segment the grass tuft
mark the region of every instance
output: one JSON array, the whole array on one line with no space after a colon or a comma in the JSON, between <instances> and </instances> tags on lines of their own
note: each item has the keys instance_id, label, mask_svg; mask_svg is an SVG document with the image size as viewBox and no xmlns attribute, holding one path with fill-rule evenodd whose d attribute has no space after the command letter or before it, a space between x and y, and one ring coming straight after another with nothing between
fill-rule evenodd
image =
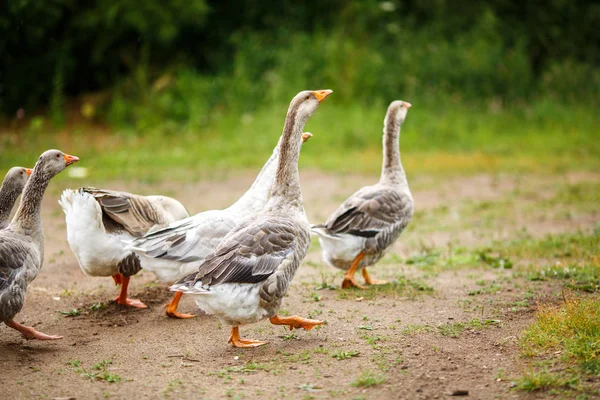
<instances>
[{"instance_id":1,"label":"grass tuft","mask_svg":"<svg viewBox=\"0 0 600 400\"><path fill-rule=\"evenodd\" d=\"M550 363L553 368L540 370L534 366L518 381L518 387L528 391L548 389L552 387L567 388L573 388L579 391L586 391L586 379L600 375L600 298L596 296L580 296L566 295L564 305L541 305L538 310L537 319L524 333L521 338L522 353L524 357L532 359L544 359L546 364Z\"/></svg>"}]
</instances>

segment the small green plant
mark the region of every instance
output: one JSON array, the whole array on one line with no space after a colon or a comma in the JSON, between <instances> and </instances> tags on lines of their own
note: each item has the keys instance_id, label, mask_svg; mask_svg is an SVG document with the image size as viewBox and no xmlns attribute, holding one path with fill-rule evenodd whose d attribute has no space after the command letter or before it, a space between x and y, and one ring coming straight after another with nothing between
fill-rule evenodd
<instances>
[{"instance_id":1,"label":"small green plant","mask_svg":"<svg viewBox=\"0 0 600 400\"><path fill-rule=\"evenodd\" d=\"M362 373L356 380L352 382L352 386L359 387L370 387L378 385L387 382L387 378L385 375L373 372L374 371L367 370Z\"/></svg>"},{"instance_id":2,"label":"small green plant","mask_svg":"<svg viewBox=\"0 0 600 400\"><path fill-rule=\"evenodd\" d=\"M79 316L81 313L79 309L70 309L72 310L64 311L60 311L61 314L67 316L65 317L70 317Z\"/></svg>"},{"instance_id":3,"label":"small green plant","mask_svg":"<svg viewBox=\"0 0 600 400\"><path fill-rule=\"evenodd\" d=\"M104 302L98 302L91 305L90 310L95 311L100 310L106 308L106 306Z\"/></svg>"},{"instance_id":4,"label":"small green plant","mask_svg":"<svg viewBox=\"0 0 600 400\"><path fill-rule=\"evenodd\" d=\"M353 357L357 357L360 353L359 351L338 351L340 352L332 353L331 356L332 357L338 360L343 360L348 359Z\"/></svg>"},{"instance_id":5,"label":"small green plant","mask_svg":"<svg viewBox=\"0 0 600 400\"><path fill-rule=\"evenodd\" d=\"M96 364L92 366L89 370L83 367L81 361L77 360L68 361L67 364L73 366L75 372L81 374L79 375L92 381L101 380L110 383L118 383L122 381L122 378L116 374L112 374L107 371L107 367L113 363L112 360L103 360Z\"/></svg>"}]
</instances>

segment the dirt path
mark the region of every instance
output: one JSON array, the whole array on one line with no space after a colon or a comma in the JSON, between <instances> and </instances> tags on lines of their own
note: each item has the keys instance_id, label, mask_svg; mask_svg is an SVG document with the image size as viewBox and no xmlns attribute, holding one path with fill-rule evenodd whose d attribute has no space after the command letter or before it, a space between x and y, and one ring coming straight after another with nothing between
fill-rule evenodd
<instances>
[{"instance_id":1,"label":"dirt path","mask_svg":"<svg viewBox=\"0 0 600 400\"><path fill-rule=\"evenodd\" d=\"M544 398L511 390L510 376L518 376L523 368L517 354L519 333L532 321L534 297L555 296L559 286L546 282L530 282L513 276L511 271L480 268L449 270L435 275L392 260L374 268L376 278L398 280L398 284L367 292L316 289L324 283L339 286L341 274L321 263L319 246L313 246L292 285L283 312L327 320L327 325L309 332L290 332L265 322L241 328L244 336L269 341L269 345L253 350L234 349L226 344L229 330L212 317L200 315L194 320L174 320L164 317L163 306L170 294L148 273L141 273L132 280L131 292L149 305L147 310L125 310L108 301L118 293L110 278L88 278L81 272L66 242L64 218L56 202L61 188L54 185L45 199L43 208L46 237L46 262L38 278L30 285L25 307L16 320L33 325L47 333L65 335L65 340L53 342L25 341L13 330L0 326L0 350L3 368L0 380L4 398L320 398L419 399L442 398L457 391L467 390L470 398ZM470 247L491 242L493 238L513 237L524 225L532 235L591 228L598 220L598 212L574 212L568 217L518 210L554 195L558 183L600 182L600 174L571 174L558 178L483 176L455 179L443 182L422 178L413 182L415 200L422 219L398 241L392 252L402 258L416 254L424 244L444 247L449 241ZM230 204L249 186L253 176L243 173L221 182L202 182L181 187L174 184L149 185L114 182L102 186L145 193L158 192L178 197L193 213ZM374 177L329 175L311 172L302 175L305 202L311 221L322 221L353 190L373 181ZM509 198L515 211L488 224L461 223L466 203L487 204ZM192 300L184 297L180 309L188 313L195 310ZM79 309L79 315L68 317L58 312ZM439 221L427 222L429 213L439 213ZM436 230L437 222L449 228ZM493 284L494 290L480 290Z\"/></svg>"}]
</instances>

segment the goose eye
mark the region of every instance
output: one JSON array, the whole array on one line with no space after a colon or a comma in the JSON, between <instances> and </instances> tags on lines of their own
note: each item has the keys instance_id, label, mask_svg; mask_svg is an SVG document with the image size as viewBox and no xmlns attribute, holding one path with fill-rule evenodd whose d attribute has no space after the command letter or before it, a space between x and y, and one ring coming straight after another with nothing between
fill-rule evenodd
<instances>
[{"instance_id":1,"label":"goose eye","mask_svg":"<svg viewBox=\"0 0 600 400\"><path fill-rule=\"evenodd\" d=\"M57 154L56 157L59 158L60 158L60 154Z\"/></svg>"}]
</instances>

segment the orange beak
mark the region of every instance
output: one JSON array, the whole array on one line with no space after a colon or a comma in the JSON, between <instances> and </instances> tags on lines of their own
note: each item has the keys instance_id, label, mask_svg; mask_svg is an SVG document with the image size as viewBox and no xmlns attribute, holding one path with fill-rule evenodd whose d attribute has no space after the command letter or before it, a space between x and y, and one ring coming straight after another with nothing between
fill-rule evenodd
<instances>
[{"instance_id":1,"label":"orange beak","mask_svg":"<svg viewBox=\"0 0 600 400\"><path fill-rule=\"evenodd\" d=\"M330 90L318 90L312 92L320 103L321 102L334 91Z\"/></svg>"},{"instance_id":2,"label":"orange beak","mask_svg":"<svg viewBox=\"0 0 600 400\"><path fill-rule=\"evenodd\" d=\"M25 171L28 176L32 176L31 175L33 171L33 169L28 168L24 168Z\"/></svg>"},{"instance_id":3,"label":"orange beak","mask_svg":"<svg viewBox=\"0 0 600 400\"><path fill-rule=\"evenodd\" d=\"M75 156L64 153L64 158L66 165L67 166L68 166L80 160L79 159L79 158Z\"/></svg>"},{"instance_id":4,"label":"orange beak","mask_svg":"<svg viewBox=\"0 0 600 400\"><path fill-rule=\"evenodd\" d=\"M303 134L302 132L302 140L303 144L305 142L313 136L312 133L308 132L304 132Z\"/></svg>"},{"instance_id":5,"label":"orange beak","mask_svg":"<svg viewBox=\"0 0 600 400\"><path fill-rule=\"evenodd\" d=\"M405 101L403 101L403 103L404 107L408 109L412 107L412 104Z\"/></svg>"}]
</instances>

